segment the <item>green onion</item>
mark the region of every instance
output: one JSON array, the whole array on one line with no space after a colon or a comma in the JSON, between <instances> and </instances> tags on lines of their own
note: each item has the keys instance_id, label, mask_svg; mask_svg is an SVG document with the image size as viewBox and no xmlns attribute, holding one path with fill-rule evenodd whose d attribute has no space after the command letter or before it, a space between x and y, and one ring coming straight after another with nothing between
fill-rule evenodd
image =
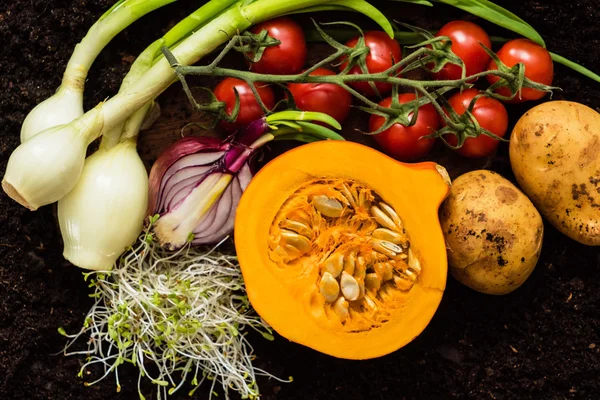
<instances>
[{"instance_id":1,"label":"green onion","mask_svg":"<svg viewBox=\"0 0 600 400\"><path fill-rule=\"evenodd\" d=\"M24 142L39 133L49 128L69 123L83 114L83 94L85 81L89 70L98 55L117 34L144 15L158 8L171 3L177 0L120 0L107 11L88 31L85 37L77 44L64 72L61 84L57 91L54 95L37 105L26 117L21 129L21 142Z\"/></svg>"},{"instance_id":2,"label":"green onion","mask_svg":"<svg viewBox=\"0 0 600 400\"><path fill-rule=\"evenodd\" d=\"M489 21L504 28L517 33L545 47L545 43L543 39L534 28L518 16L502 7L488 0L432 0L433 2L447 4L455 7Z\"/></svg>"},{"instance_id":3,"label":"green onion","mask_svg":"<svg viewBox=\"0 0 600 400\"><path fill-rule=\"evenodd\" d=\"M321 5L305 8L289 13L290 14L304 13L322 11L352 11L359 12L375 21L390 37L394 36L393 27L387 18L376 8L364 0L333 0Z\"/></svg>"},{"instance_id":4,"label":"green onion","mask_svg":"<svg viewBox=\"0 0 600 400\"><path fill-rule=\"evenodd\" d=\"M73 264L81 268L93 270L105 270L110 268L127 247L131 245L141 232L148 205L148 175L144 165L136 150L136 140L143 122L154 102L150 101L138 110L127 120L103 135L99 150L86 159L82 172L74 188L65 196L58 201L58 219L64 245L63 256ZM120 92L126 90L151 68L164 44L173 45L207 20L232 4L237 0L218 0L197 10L172 29L162 38L154 42L136 59L121 85Z\"/></svg>"},{"instance_id":5,"label":"green onion","mask_svg":"<svg viewBox=\"0 0 600 400\"><path fill-rule=\"evenodd\" d=\"M550 52L550 54L553 60L554 61L567 67L585 76L598 82L600 82L600 76L592 71L584 67L557 54Z\"/></svg>"},{"instance_id":6,"label":"green onion","mask_svg":"<svg viewBox=\"0 0 600 400\"><path fill-rule=\"evenodd\" d=\"M80 176L87 146L103 133L110 132L118 127L134 113L165 90L176 78L175 71L166 59L160 58L152 67L136 81L112 98L84 114L70 123L54 129L46 130L25 141L14 151L9 160L2 184L4 190L12 199L33 210L61 199L74 188ZM253 24L304 8L322 4L324 0L258 0L252 3L241 1L235 4L204 25L173 48L173 55L182 65L190 65L209 54L236 34L245 30ZM344 5L344 1L336 1L336 4Z\"/></svg>"}]
</instances>

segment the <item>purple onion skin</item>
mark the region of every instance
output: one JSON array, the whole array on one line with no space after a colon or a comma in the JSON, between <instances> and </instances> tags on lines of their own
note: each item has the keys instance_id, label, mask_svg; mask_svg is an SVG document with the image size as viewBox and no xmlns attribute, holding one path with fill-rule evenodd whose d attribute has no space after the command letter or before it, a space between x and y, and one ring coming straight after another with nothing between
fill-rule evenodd
<instances>
[{"instance_id":1,"label":"purple onion skin","mask_svg":"<svg viewBox=\"0 0 600 400\"><path fill-rule=\"evenodd\" d=\"M269 128L265 118L263 117L252 122L236 134L236 143L238 145L228 151L225 157L225 168L233 173L237 173L241 167L245 162L245 160L238 160L239 157L247 148L268 131Z\"/></svg>"},{"instance_id":2,"label":"purple onion skin","mask_svg":"<svg viewBox=\"0 0 600 400\"><path fill-rule=\"evenodd\" d=\"M184 156L198 152L209 151L227 150L228 144L217 138L211 137L184 137L171 145L161 153L153 165L149 175L149 192L148 215L154 215L160 211L156 209L160 187L165 173L171 165Z\"/></svg>"},{"instance_id":3,"label":"purple onion skin","mask_svg":"<svg viewBox=\"0 0 600 400\"><path fill-rule=\"evenodd\" d=\"M233 175L233 179L221 193L218 199L204 215L186 215L183 220L192 221L195 225L197 218L200 231L194 230L195 234L194 245L215 243L221 240L232 232L235 216L235 211L242 194L252 177L252 173L248 165L248 159L256 149L249 148L252 144L267 132L269 128L264 117L254 121L241 130L235 135L223 140L212 137L186 137L179 140L162 152L152 167L149 177L149 196L148 215L154 215L158 214L162 217L181 207L190 207L190 202L186 200L210 174L217 173ZM162 197L169 196L168 190L173 188L169 181L171 177L177 176L179 170L168 170L176 163L184 158L202 153L214 153L225 153L220 158L203 166L211 165L210 171L197 175L197 181L194 185L193 180L185 187L194 186L190 193L174 204L162 201ZM172 243L169 237L170 232L182 232L175 226L165 230L163 225L158 229L161 222L159 217L156 233L161 232L159 239L161 243L170 245L171 250L181 247L183 243ZM211 210L220 205L229 209L218 213L219 218L215 218ZM210 222L205 217L214 217ZM177 224L182 223L176 218ZM236 190L231 190L234 185Z\"/></svg>"}]
</instances>

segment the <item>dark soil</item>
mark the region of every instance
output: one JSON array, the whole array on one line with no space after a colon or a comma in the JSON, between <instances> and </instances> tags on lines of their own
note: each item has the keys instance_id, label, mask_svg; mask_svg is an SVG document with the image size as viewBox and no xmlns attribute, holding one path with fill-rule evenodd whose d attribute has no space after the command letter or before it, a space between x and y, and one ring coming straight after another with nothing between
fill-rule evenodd
<instances>
[{"instance_id":1,"label":"dark soil","mask_svg":"<svg viewBox=\"0 0 600 400\"><path fill-rule=\"evenodd\" d=\"M500 298L478 294L449 278L443 301L430 325L416 340L401 350L379 359L360 362L337 360L277 337L274 344L254 336L259 366L281 377L294 376L294 383L286 384L263 380L259 382L266 399L596 399L600 398L600 321L600 251L574 243L547 224L542 256L531 278L515 293ZM0 399L136 399L136 372L126 366L119 371L123 391L117 395L112 377L90 388L76 376L83 359L58 355L65 341L56 331L61 325L71 331L78 329L91 303L80 271L63 260L61 242L52 205L32 213L0 194L0 328ZM87 29L109 5L112 0L4 0L0 6L0 91L0 168L4 170L10 153L18 145L20 125L27 112L38 102L50 96L59 83L65 65L76 43L83 37ZM546 40L551 50L596 70L600 71L600 9L597 0L536 0L498 1L532 24ZM116 93L120 80L135 56L162 31L195 8L194 2L182 0L146 17L118 36L99 57L89 76L86 91L87 108ZM406 7L400 2L383 2L389 16L426 27L437 27L453 17L472 18L450 7ZM600 107L600 85L558 65L555 83L563 89L554 96L580 102L593 107ZM511 178L504 145L490 167ZM511 107L511 124L516 121L527 107ZM145 385L146 399L157 398L152 387ZM509 35L484 23L492 34ZM364 125L366 118L359 116L355 124ZM195 396L205 399L206 391Z\"/></svg>"}]
</instances>

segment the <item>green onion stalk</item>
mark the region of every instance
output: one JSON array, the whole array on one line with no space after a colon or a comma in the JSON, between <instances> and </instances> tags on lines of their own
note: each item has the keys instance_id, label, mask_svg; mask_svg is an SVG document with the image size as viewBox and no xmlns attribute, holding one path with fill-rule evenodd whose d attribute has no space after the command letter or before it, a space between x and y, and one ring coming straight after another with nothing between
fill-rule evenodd
<instances>
[{"instance_id":1,"label":"green onion stalk","mask_svg":"<svg viewBox=\"0 0 600 400\"><path fill-rule=\"evenodd\" d=\"M55 94L37 105L27 116L22 124L20 140L24 142L46 129L69 123L83 114L83 95L85 82L90 68L98 55L116 35L141 17L176 0L120 0L101 16L97 22L93 24L83 39L77 44L64 72L61 83Z\"/></svg>"},{"instance_id":2,"label":"green onion stalk","mask_svg":"<svg viewBox=\"0 0 600 400\"><path fill-rule=\"evenodd\" d=\"M10 156L2 184L3 190L14 200L32 210L59 200L69 193L75 186L80 176L84 163L86 150L90 143L103 134L116 129L138 110L161 93L171 84L176 81L176 73L165 58L159 58L149 70L133 83L107 101L99 104L71 122L67 124L45 130L19 145ZM324 3L324 0L257 0L253 2L249 0L236 3L214 18L208 21L192 34L173 47L173 54L182 65L193 64L226 42L233 36L256 23ZM391 25L381 13L365 1L347 0L350 6L360 5L360 10L375 19L390 36L394 34ZM213 0L207 4L213 5L217 0ZM345 3L339 0L335 3Z\"/></svg>"},{"instance_id":3,"label":"green onion stalk","mask_svg":"<svg viewBox=\"0 0 600 400\"><path fill-rule=\"evenodd\" d=\"M148 203L148 176L143 162L137 153L136 144L141 127L154 102L150 100L123 122L104 134L98 150L86 159L80 176L74 188L65 196L58 201L58 215L59 225L64 245L63 256L74 265L89 270L107 270L111 268L125 248L133 243L140 233L142 229ZM136 59L122 83L119 92L124 92L143 76L156 61L163 47L172 47L198 27L233 4L237 0L218 0L201 7L174 27L169 32L146 48Z\"/></svg>"}]
</instances>

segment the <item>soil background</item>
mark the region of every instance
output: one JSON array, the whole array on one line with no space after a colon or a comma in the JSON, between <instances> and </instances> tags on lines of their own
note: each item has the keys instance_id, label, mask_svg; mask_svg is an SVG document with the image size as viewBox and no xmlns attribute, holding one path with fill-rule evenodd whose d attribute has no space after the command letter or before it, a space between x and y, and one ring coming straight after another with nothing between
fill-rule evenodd
<instances>
[{"instance_id":1,"label":"soil background","mask_svg":"<svg viewBox=\"0 0 600 400\"><path fill-rule=\"evenodd\" d=\"M281 377L294 376L293 384L263 379L259 383L265 399L561 399L600 399L600 251L570 241L547 224L542 256L532 276L517 292L501 297L486 296L467 289L449 276L443 300L431 323L419 337L400 351L378 359L356 362L333 359L279 337L271 343L258 336L251 337L258 357L256 365ZM9 400L60 399L136 399L137 372L127 366L119 370L122 392L116 393L113 377L87 388L76 375L84 359L59 355L65 340L56 331L61 326L72 332L78 329L91 303L81 272L62 259L62 245L52 205L31 213L10 200L0 193L0 398ZM20 126L29 109L53 93L76 43L110 4L112 0L3 0L0 6L0 169L4 172L10 152L18 145ZM539 0L497 1L530 23L546 39L549 49L600 72L600 5L597 0ZM113 40L93 65L86 87L86 109L117 92L120 81L136 55L163 32L198 6L198 2L181 0L141 19ZM179 109L169 106L139 146L149 166L163 141L173 140L186 122L195 118L176 83L158 99L161 105L179 102ZM474 18L452 7L439 5L429 8L388 1L379 2L387 16L427 28L437 28L452 18ZM562 88L553 98L574 100L595 108L600 107L600 84L557 65L555 84ZM485 165L512 179L506 156L506 145L502 145L497 156ZM354 140L353 128L365 126L366 117L357 111L345 131ZM533 103L509 109L512 125ZM492 34L508 36L512 34L479 21ZM454 175L471 164L452 161ZM144 385L146 399L156 399L154 388ZM334 19L353 19L352 15L335 14ZM197 400L207 398L207 390L196 393ZM332 17L322 13L314 16L320 21ZM312 51L311 58L316 58L320 51ZM157 133L168 131L162 140Z\"/></svg>"}]
</instances>

